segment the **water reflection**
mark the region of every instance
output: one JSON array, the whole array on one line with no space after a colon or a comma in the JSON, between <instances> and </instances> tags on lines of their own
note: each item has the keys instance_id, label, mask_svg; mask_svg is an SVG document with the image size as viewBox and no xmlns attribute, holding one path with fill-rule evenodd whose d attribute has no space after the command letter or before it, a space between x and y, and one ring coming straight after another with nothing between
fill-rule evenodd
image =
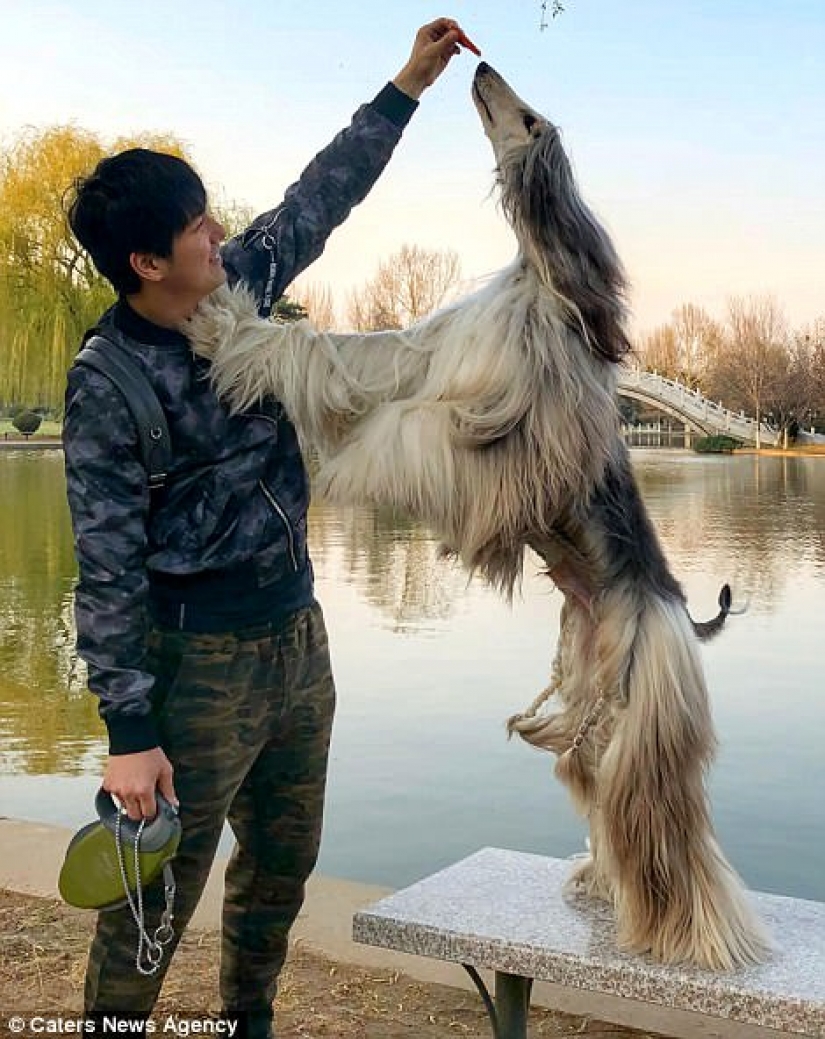
<instances>
[{"instance_id":1,"label":"water reflection","mask_svg":"<svg viewBox=\"0 0 825 1039\"><path fill-rule=\"evenodd\" d=\"M100 730L95 704L85 690L85 673L75 654L72 597L75 567L68 511L65 500L61 453L13 452L0 457L0 501L4 504L0 526L0 739L0 772L82 773L87 750L99 746Z\"/></svg>"},{"instance_id":2,"label":"water reflection","mask_svg":"<svg viewBox=\"0 0 825 1039\"><path fill-rule=\"evenodd\" d=\"M328 873L397 886L489 843L559 856L581 850L584 831L550 772L550 758L504 738L503 720L526 705L545 682L557 631L559 599L532 559L527 567L523 596L510 608L484 586L438 558L438 546L422 527L389 513L366 509L337 510L316 503L310 521L313 560L331 637L339 694L321 867ZM821 612L825 587L825 458L706 458L679 452L637 451L633 458L644 496L696 617L712 613L719 584L726 579L750 609L704 652L723 751L712 775L714 810L724 846L749 883L771 890L825 899L825 813L819 795L825 776L821 739L825 711L816 694L822 688ZM106 751L103 729L74 655L71 604L74 564L60 453L0 453L0 612L0 813L79 825L88 814L89 796Z\"/></svg>"},{"instance_id":3,"label":"water reflection","mask_svg":"<svg viewBox=\"0 0 825 1039\"><path fill-rule=\"evenodd\" d=\"M433 623L446 621L467 583L467 576L456 563L441 558L438 544L420 525L393 511L380 509L333 509L322 504L312 504L310 518L312 554L316 571L323 574L333 568L341 580L353 582L367 601L375 607L397 633L420 632Z\"/></svg>"},{"instance_id":4,"label":"water reflection","mask_svg":"<svg viewBox=\"0 0 825 1039\"><path fill-rule=\"evenodd\" d=\"M822 575L825 545L825 459L810 459L746 456L729 459L637 452L636 469L642 491L677 573L710 573L729 581L755 612L774 613L783 601L788 583L805 574Z\"/></svg>"}]
</instances>

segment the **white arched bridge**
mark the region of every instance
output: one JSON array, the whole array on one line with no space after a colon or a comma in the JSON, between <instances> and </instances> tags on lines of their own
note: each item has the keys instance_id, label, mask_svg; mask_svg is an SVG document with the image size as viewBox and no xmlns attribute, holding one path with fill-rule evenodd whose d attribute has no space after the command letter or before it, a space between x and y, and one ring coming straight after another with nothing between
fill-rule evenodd
<instances>
[{"instance_id":1,"label":"white arched bridge","mask_svg":"<svg viewBox=\"0 0 825 1039\"><path fill-rule=\"evenodd\" d=\"M620 394L654 407L684 423L687 428L701 435L725 434L748 444L775 445L779 443L780 431L764 421L757 428L757 422L742 412L736 413L704 397L698 392L685 385L652 372L622 366L620 370L618 388Z\"/></svg>"}]
</instances>

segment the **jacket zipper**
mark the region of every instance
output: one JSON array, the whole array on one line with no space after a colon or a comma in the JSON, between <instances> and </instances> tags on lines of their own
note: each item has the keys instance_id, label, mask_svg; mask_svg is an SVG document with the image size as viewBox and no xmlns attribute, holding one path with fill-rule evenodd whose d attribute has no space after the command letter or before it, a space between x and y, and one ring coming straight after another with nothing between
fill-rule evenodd
<instances>
[{"instance_id":1,"label":"jacket zipper","mask_svg":"<svg viewBox=\"0 0 825 1039\"><path fill-rule=\"evenodd\" d=\"M291 524L286 513L261 478L258 482L260 488L272 507L280 518L287 533L289 552L293 567L296 573L299 569L295 552L294 535Z\"/></svg>"},{"instance_id":2,"label":"jacket zipper","mask_svg":"<svg viewBox=\"0 0 825 1039\"><path fill-rule=\"evenodd\" d=\"M290 558L295 572L299 569L295 552L294 533L290 522L286 513L272 493L262 480L258 480L259 486L272 507L281 520L287 533ZM277 427L278 420L270 416L258 413L250 413L247 417L260 419L268 422Z\"/></svg>"}]
</instances>

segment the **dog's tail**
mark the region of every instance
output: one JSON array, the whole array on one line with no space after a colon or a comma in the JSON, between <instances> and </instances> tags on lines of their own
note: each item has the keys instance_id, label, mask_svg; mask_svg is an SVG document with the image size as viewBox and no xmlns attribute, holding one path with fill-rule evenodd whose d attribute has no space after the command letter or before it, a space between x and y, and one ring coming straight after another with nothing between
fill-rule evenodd
<instances>
[{"instance_id":1,"label":"dog's tail","mask_svg":"<svg viewBox=\"0 0 825 1039\"><path fill-rule=\"evenodd\" d=\"M749 903L739 878L724 857L713 832L704 778L715 748L708 696L691 622L680 602L648 594L633 604L627 590L618 589L606 599L599 634L599 654L606 682L611 675L625 705L614 713L615 730L598 766L595 818L603 869L612 877L620 945L632 952L649 952L657 959L669 963L686 962L720 970L765 960L770 944ZM626 653L627 627L635 613L636 627L631 654Z\"/></svg>"},{"instance_id":2,"label":"dog's tail","mask_svg":"<svg viewBox=\"0 0 825 1039\"><path fill-rule=\"evenodd\" d=\"M695 635L702 641L708 641L721 631L732 608L732 593L729 584L723 584L718 597L719 613L709 621L695 621L691 618L692 627Z\"/></svg>"}]
</instances>

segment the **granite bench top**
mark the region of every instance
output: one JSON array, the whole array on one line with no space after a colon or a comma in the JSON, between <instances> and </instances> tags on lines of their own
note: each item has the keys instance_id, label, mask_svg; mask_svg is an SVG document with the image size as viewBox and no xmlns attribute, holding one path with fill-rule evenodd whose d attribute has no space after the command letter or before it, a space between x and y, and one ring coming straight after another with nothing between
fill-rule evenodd
<instances>
[{"instance_id":1,"label":"granite bench top","mask_svg":"<svg viewBox=\"0 0 825 1039\"><path fill-rule=\"evenodd\" d=\"M772 959L766 964L723 974L693 967L670 967L617 950L613 917L608 906L565 893L562 886L571 871L571 861L486 847L473 855L358 912L352 921L355 942L461 963L616 996L621 996L806 1036L825 1037L825 904L755 892L751 896L776 945Z\"/></svg>"}]
</instances>

